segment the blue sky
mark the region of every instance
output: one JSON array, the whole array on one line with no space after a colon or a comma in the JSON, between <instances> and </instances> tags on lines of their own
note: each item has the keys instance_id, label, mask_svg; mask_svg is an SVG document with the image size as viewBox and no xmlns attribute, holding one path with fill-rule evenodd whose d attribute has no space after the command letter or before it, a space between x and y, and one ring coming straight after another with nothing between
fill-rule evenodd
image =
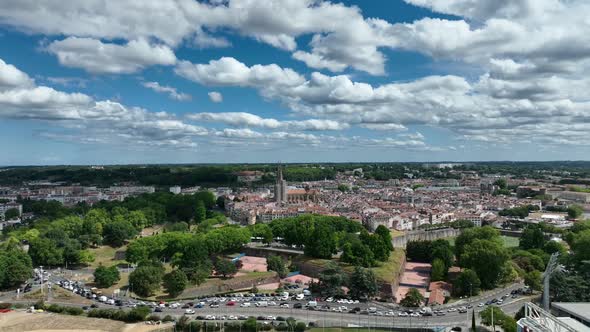
<instances>
[{"instance_id":1,"label":"blue sky","mask_svg":"<svg viewBox=\"0 0 590 332\"><path fill-rule=\"evenodd\" d=\"M17 0L0 3L0 133L4 146L0 165L249 162L492 160L543 160L588 159L587 133L590 126L590 105L587 96L590 50L588 46L590 6L583 1L523 0L510 2L455 0L358 1L282 0L263 2L240 0L119 1L104 6L97 0L73 4L50 0Z\"/></svg>"}]
</instances>

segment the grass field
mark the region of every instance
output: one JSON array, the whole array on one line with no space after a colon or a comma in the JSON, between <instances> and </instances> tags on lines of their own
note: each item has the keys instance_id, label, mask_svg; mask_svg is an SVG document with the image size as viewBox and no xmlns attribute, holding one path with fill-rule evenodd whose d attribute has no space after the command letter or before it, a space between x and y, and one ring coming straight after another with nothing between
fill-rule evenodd
<instances>
[{"instance_id":1,"label":"grass field","mask_svg":"<svg viewBox=\"0 0 590 332\"><path fill-rule=\"evenodd\" d=\"M508 248L517 247L519 246L519 238L506 236L501 236L502 239L504 243L504 246Z\"/></svg>"},{"instance_id":2,"label":"grass field","mask_svg":"<svg viewBox=\"0 0 590 332\"><path fill-rule=\"evenodd\" d=\"M123 246L119 248L113 248L109 246L100 246L102 247L88 249L95 257L94 262L90 263L89 268L96 268L101 264L105 266L117 265L126 263L125 259L121 260L116 260L116 253L119 251L125 251L127 246Z\"/></svg>"},{"instance_id":3,"label":"grass field","mask_svg":"<svg viewBox=\"0 0 590 332\"><path fill-rule=\"evenodd\" d=\"M405 251L397 249L391 253L388 261L380 263L381 265L372 269L375 274L377 279L385 282L390 283L394 282L397 277L402 263L405 257ZM311 264L318 267L323 267L332 260L322 259L304 258L301 260L307 264ZM354 268L351 264L341 262L337 260L333 260L341 266L344 271L348 273L352 273Z\"/></svg>"},{"instance_id":4,"label":"grass field","mask_svg":"<svg viewBox=\"0 0 590 332\"><path fill-rule=\"evenodd\" d=\"M381 266L372 269L377 279L382 280L386 282L393 283L397 277L402 263L405 257L405 251L397 249L392 252L390 256L388 261L381 263Z\"/></svg>"}]
</instances>

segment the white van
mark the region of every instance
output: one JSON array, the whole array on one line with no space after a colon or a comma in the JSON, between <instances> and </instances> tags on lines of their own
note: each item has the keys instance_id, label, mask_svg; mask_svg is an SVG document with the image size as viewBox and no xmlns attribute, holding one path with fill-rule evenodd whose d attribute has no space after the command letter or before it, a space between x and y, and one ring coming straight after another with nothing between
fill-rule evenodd
<instances>
[{"instance_id":1,"label":"white van","mask_svg":"<svg viewBox=\"0 0 590 332\"><path fill-rule=\"evenodd\" d=\"M107 301L107 297L103 295L99 297L98 300L98 301L102 302L106 302Z\"/></svg>"},{"instance_id":2,"label":"white van","mask_svg":"<svg viewBox=\"0 0 590 332\"><path fill-rule=\"evenodd\" d=\"M307 306L310 307L317 307L318 304L317 301L308 301Z\"/></svg>"}]
</instances>

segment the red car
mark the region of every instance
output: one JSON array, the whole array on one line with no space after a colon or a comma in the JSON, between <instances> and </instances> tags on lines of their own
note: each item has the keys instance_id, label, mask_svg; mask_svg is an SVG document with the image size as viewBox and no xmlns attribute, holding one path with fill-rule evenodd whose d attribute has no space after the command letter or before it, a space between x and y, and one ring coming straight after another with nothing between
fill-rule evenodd
<instances>
[{"instance_id":1,"label":"red car","mask_svg":"<svg viewBox=\"0 0 590 332\"><path fill-rule=\"evenodd\" d=\"M230 301L225 304L228 306L233 306L237 303L234 301Z\"/></svg>"}]
</instances>

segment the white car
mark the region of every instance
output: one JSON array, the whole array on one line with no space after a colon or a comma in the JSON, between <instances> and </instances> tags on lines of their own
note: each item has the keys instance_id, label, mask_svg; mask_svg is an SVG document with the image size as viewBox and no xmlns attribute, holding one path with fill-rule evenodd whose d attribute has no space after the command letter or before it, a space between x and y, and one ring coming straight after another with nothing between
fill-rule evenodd
<instances>
[{"instance_id":1,"label":"white car","mask_svg":"<svg viewBox=\"0 0 590 332\"><path fill-rule=\"evenodd\" d=\"M243 302L245 303L241 303L240 306L241 307L251 307L251 303L247 302Z\"/></svg>"},{"instance_id":2,"label":"white car","mask_svg":"<svg viewBox=\"0 0 590 332\"><path fill-rule=\"evenodd\" d=\"M185 312L185 314L195 314L195 310L190 309L186 309Z\"/></svg>"},{"instance_id":3,"label":"white car","mask_svg":"<svg viewBox=\"0 0 590 332\"><path fill-rule=\"evenodd\" d=\"M297 294L296 297L297 300L301 300L303 299L305 295L301 293L299 294Z\"/></svg>"},{"instance_id":4,"label":"white car","mask_svg":"<svg viewBox=\"0 0 590 332\"><path fill-rule=\"evenodd\" d=\"M331 297L329 297L324 301L328 302L332 302L335 300Z\"/></svg>"},{"instance_id":5,"label":"white car","mask_svg":"<svg viewBox=\"0 0 590 332\"><path fill-rule=\"evenodd\" d=\"M480 303L479 302L478 307L483 307L484 305L484 303Z\"/></svg>"},{"instance_id":6,"label":"white car","mask_svg":"<svg viewBox=\"0 0 590 332\"><path fill-rule=\"evenodd\" d=\"M236 320L239 318L235 317L237 316L231 315L227 318L230 320Z\"/></svg>"},{"instance_id":7,"label":"white car","mask_svg":"<svg viewBox=\"0 0 590 332\"><path fill-rule=\"evenodd\" d=\"M270 315L266 317L267 320L272 321L276 320L276 318L277 317L273 316Z\"/></svg>"},{"instance_id":8,"label":"white car","mask_svg":"<svg viewBox=\"0 0 590 332\"><path fill-rule=\"evenodd\" d=\"M285 308L289 308L290 307L289 304L285 303L283 304L281 304L280 307Z\"/></svg>"},{"instance_id":9,"label":"white car","mask_svg":"<svg viewBox=\"0 0 590 332\"><path fill-rule=\"evenodd\" d=\"M215 316L211 315L206 315L205 319L208 320L215 320Z\"/></svg>"}]
</instances>

